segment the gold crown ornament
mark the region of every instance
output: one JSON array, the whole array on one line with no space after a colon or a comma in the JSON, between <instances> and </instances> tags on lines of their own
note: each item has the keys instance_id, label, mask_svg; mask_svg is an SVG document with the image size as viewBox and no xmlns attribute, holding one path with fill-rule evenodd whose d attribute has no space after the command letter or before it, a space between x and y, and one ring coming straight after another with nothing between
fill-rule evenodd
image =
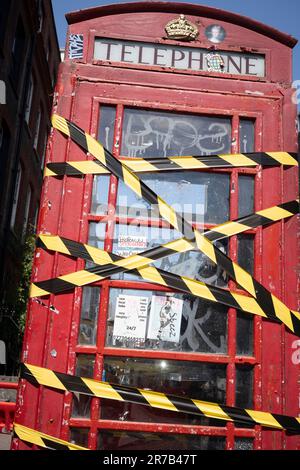
<instances>
[{"instance_id":1,"label":"gold crown ornament","mask_svg":"<svg viewBox=\"0 0 300 470\"><path fill-rule=\"evenodd\" d=\"M176 40L186 41L190 41L195 40L199 33L197 26L192 23L185 18L185 15L181 14L177 19L172 20L165 25L165 30L167 34L168 38Z\"/></svg>"}]
</instances>

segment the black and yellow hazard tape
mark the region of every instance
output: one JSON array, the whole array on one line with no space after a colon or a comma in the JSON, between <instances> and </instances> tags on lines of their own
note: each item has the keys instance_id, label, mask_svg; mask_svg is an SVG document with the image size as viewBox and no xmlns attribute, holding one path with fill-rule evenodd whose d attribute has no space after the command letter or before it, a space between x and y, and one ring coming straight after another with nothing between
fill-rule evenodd
<instances>
[{"instance_id":1,"label":"black and yellow hazard tape","mask_svg":"<svg viewBox=\"0 0 300 470\"><path fill-rule=\"evenodd\" d=\"M290 217L299 213L299 200L293 200L282 204L258 211L254 213L235 220L226 222L208 230L202 234L210 241L215 241L234 235L241 233L247 230L252 229L282 220L286 218Z\"/></svg>"},{"instance_id":2,"label":"black and yellow hazard tape","mask_svg":"<svg viewBox=\"0 0 300 470\"><path fill-rule=\"evenodd\" d=\"M258 165L267 166L298 166L297 153L279 152L256 152L254 153L232 154L201 156L182 156L144 159L140 158L126 158L122 159L122 163L135 173L146 172L171 171L212 168L254 167ZM107 169L102 167L100 163L96 161L71 161L59 163L48 163L45 168L44 176L75 176L91 174L106 174L111 172Z\"/></svg>"},{"instance_id":3,"label":"black and yellow hazard tape","mask_svg":"<svg viewBox=\"0 0 300 470\"><path fill-rule=\"evenodd\" d=\"M39 235L38 245L42 248L59 252L97 263L99 265L104 264L103 268L95 267L86 269L61 277L41 282L31 287L31 296L40 292L56 294L76 287L85 285L91 281L94 282L97 277L98 282L113 274L127 270L124 266L120 266L119 263L124 263L126 259L114 254L109 254L103 250L84 244L79 243L62 237L47 235ZM267 317L260 307L256 299L241 293L237 293L182 276L177 275L154 267L145 266L137 269L129 269L132 274L139 275L142 279L204 299L226 305L230 307L238 309L251 314ZM106 262L110 259L110 263Z\"/></svg>"},{"instance_id":4,"label":"black and yellow hazard tape","mask_svg":"<svg viewBox=\"0 0 300 470\"><path fill-rule=\"evenodd\" d=\"M287 431L300 434L300 418L282 415L273 413L241 408L184 397L148 390L104 382L57 372L41 367L36 366L29 364L23 364L21 370L21 377L34 385L42 385L66 392L78 393L90 396L144 405L169 411L180 412L196 416L212 418L242 424L255 426L260 425L269 428Z\"/></svg>"},{"instance_id":5,"label":"black and yellow hazard tape","mask_svg":"<svg viewBox=\"0 0 300 470\"><path fill-rule=\"evenodd\" d=\"M38 236L37 245L42 248L55 251L86 260L102 266L102 268L92 267L78 272L58 278L40 282L31 286L31 296L40 292L57 293L76 287L84 285L82 282L86 282L90 275L95 283L95 274L99 276L98 281L102 280L107 276L128 270L124 264L128 258L124 258L89 245L73 241L62 237L42 234ZM245 312L267 318L267 315L263 312L255 298L230 291L182 276L177 275L154 267L150 267L144 264L147 258L149 264L155 260L145 256L145 251L140 255L136 255L138 264L142 262L143 266L136 269L132 269L132 263L128 266L132 273L140 276L145 280L190 294L200 298L224 304L230 307L236 308ZM290 209L297 211L297 200L295 206L288 202ZM258 217L256 222L269 223L269 219L261 221ZM237 230L241 231L241 227L234 221ZM221 233L220 237L228 236ZM217 232L214 232L214 236L217 237ZM248 229L244 224L244 230ZM290 216L294 214L289 212ZM204 233L210 233L210 230Z\"/></svg>"},{"instance_id":6,"label":"black and yellow hazard tape","mask_svg":"<svg viewBox=\"0 0 300 470\"><path fill-rule=\"evenodd\" d=\"M48 293L56 294L72 288L84 285L90 280L95 283L95 275L100 276L96 279L99 281L113 274L119 273L130 269L133 274L139 275L146 280L212 301L222 303L228 306L250 313L266 317L255 299L244 295L233 292L182 276L170 273L154 267L146 267L156 259L150 256L150 252L157 252L157 248L166 250L165 254L170 256L170 249L168 245L172 246L172 242L162 247L157 247L132 257L137 266L144 265L134 270L132 261L126 266L127 259L94 247L58 236L40 234L37 240L37 245L42 248L55 251L86 260L102 266L102 268L88 268L81 271L50 280L36 283L31 286L31 297ZM298 201L291 201L282 205L269 208L239 219L222 224L205 232L205 236L211 236L215 240L262 225L291 216L298 212ZM194 249L192 244L185 244L185 250Z\"/></svg>"},{"instance_id":7,"label":"black and yellow hazard tape","mask_svg":"<svg viewBox=\"0 0 300 470\"><path fill-rule=\"evenodd\" d=\"M189 222L181 215L177 213L159 196L155 193L144 183L121 161L117 159L96 140L77 126L66 119L54 114L52 120L53 127L70 137L75 142L92 155L106 168L119 178L140 197L145 199L149 203L157 206L160 214L172 227L183 233L186 240L196 243L197 248L223 269L233 280L250 294L256 298L261 308L266 314L268 318L278 319L286 325L293 332L298 332L300 328L300 315L292 311L280 300L257 281L247 272L214 245L197 230L193 228Z\"/></svg>"},{"instance_id":8,"label":"black and yellow hazard tape","mask_svg":"<svg viewBox=\"0 0 300 470\"><path fill-rule=\"evenodd\" d=\"M51 450L90 450L86 448L60 439L43 433L32 429L22 425L14 423L14 432L17 437L21 440L38 446L44 448Z\"/></svg>"}]
</instances>

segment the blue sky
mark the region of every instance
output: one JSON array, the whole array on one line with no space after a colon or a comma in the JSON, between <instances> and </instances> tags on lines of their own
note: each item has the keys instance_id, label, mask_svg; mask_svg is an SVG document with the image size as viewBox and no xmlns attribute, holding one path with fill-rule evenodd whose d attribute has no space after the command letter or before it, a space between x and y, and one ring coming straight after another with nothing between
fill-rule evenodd
<instances>
[{"instance_id":1,"label":"blue sky","mask_svg":"<svg viewBox=\"0 0 300 470\"><path fill-rule=\"evenodd\" d=\"M280 0L209 0L197 1L181 0L182 3L190 3L206 5L231 11L240 14L251 17L264 23L274 27L295 37L300 41L300 28L299 24L300 12L300 0L288 0L284 1ZM66 12L74 11L80 9L114 3L124 3L117 0L52 0L56 24L60 46L64 48L67 24L64 16ZM300 45L298 44L294 49L294 80L300 80Z\"/></svg>"}]
</instances>

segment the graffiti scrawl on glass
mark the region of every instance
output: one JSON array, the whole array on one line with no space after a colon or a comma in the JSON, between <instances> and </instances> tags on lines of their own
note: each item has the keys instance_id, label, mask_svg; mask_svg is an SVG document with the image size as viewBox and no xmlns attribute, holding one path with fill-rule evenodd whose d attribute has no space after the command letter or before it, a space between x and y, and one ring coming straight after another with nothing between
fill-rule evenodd
<instances>
[{"instance_id":1,"label":"graffiti scrawl on glass","mask_svg":"<svg viewBox=\"0 0 300 470\"><path fill-rule=\"evenodd\" d=\"M173 114L162 112L151 112L126 109L125 113L122 151L122 155L132 157L142 157L186 155L206 155L230 152L231 128L230 120L226 118L211 117L201 116Z\"/></svg>"}]
</instances>

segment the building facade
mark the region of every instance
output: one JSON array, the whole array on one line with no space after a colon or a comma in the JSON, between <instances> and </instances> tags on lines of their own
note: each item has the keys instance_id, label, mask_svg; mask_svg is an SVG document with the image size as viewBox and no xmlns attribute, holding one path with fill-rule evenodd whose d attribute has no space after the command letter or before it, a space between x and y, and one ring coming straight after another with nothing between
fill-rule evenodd
<instances>
[{"instance_id":1,"label":"building facade","mask_svg":"<svg viewBox=\"0 0 300 470\"><path fill-rule=\"evenodd\" d=\"M200 252L176 253L156 262L160 274L150 282L137 273L115 271L107 280L86 274L97 254L109 260L107 253L113 253L116 258L133 256L182 236L173 219L172 226L156 213L151 211L148 203L114 175L93 163L93 155L82 148L84 141L77 128L71 132L65 123L64 134L56 129L50 137L47 155L48 175L45 179L38 230L40 234L63 237L52 246L45 235L36 253L22 360L29 366L19 386L16 422L35 430L93 449L121 450L280 449L299 449L299 436L290 436L281 430L213 419L209 413L197 416L174 412L170 402L168 411L146 406L142 395L136 404L88 396L82 381L78 393L60 393L73 387L76 379L52 376L50 371L107 381L118 386L123 398L129 386L232 406L293 416L299 416L298 350L299 339L283 315L275 321L270 312L279 305L266 294L248 293L263 306L251 316L248 294L226 274L224 266L217 265ZM248 18L204 6L151 1L107 6L67 14L69 26L65 58L59 69L55 113L67 119L104 144L116 158L130 165L143 165L144 173L137 173L149 187L188 218L195 228L209 230L220 224L297 199L297 173L295 164L285 167L265 165L270 155L266 154L261 165L247 166L252 152L297 151L296 108L292 101L291 73L293 38ZM297 218L293 216L273 223L250 226L248 231L216 241L219 251L226 254L293 310L298 308L298 286L295 265ZM177 283L178 289L170 288L168 273L189 277L184 286L196 280L216 288L219 293L219 303ZM238 154L244 165L208 168L211 155ZM245 307L221 303L228 288L236 297L242 294ZM203 156L201 169L194 159L168 161L168 157L185 155ZM29 373L30 365L49 369L37 378ZM31 444L15 438L14 449L32 449ZM169 165L168 171L156 171L156 165ZM128 185L135 180L126 173ZM44 382L50 373L50 388Z\"/></svg>"},{"instance_id":2,"label":"building facade","mask_svg":"<svg viewBox=\"0 0 300 470\"><path fill-rule=\"evenodd\" d=\"M6 362L1 373L12 373L17 372L20 350L19 338L20 334L19 314L16 310L16 291L21 278L23 253L29 231L33 232L36 225L43 175L43 170L47 138L50 128L50 115L60 56L51 2L47 0L3 0L1 4L0 19L0 78L2 86L2 101L0 105L0 280L0 339L6 343Z\"/></svg>"}]
</instances>

